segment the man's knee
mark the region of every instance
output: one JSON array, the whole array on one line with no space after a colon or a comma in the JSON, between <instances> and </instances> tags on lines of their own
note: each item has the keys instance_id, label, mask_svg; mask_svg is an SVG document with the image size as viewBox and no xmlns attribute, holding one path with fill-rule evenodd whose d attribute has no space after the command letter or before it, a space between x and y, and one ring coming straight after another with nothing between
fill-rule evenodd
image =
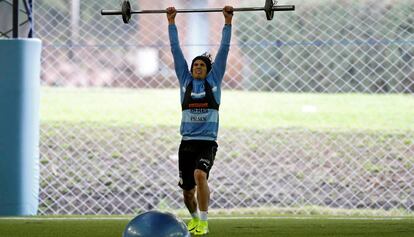
<instances>
[{"instance_id":1,"label":"man's knee","mask_svg":"<svg viewBox=\"0 0 414 237\"><path fill-rule=\"evenodd\" d=\"M196 184L200 184L206 182L207 180L207 173L201 170L197 169L196 169L194 173L194 177Z\"/></svg>"}]
</instances>

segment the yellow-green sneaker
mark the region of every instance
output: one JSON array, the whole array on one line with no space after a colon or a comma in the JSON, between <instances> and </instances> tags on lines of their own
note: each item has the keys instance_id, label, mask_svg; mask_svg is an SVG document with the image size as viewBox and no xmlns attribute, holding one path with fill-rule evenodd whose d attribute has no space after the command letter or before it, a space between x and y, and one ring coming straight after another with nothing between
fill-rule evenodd
<instances>
[{"instance_id":1,"label":"yellow-green sneaker","mask_svg":"<svg viewBox=\"0 0 414 237\"><path fill-rule=\"evenodd\" d=\"M205 235L209 233L208 224L208 222L206 221L202 221L200 220L198 225L192 233L195 235Z\"/></svg>"},{"instance_id":2,"label":"yellow-green sneaker","mask_svg":"<svg viewBox=\"0 0 414 237\"><path fill-rule=\"evenodd\" d=\"M193 218L188 222L187 227L188 230L191 234L194 230L195 232L195 230L198 225L200 221L200 219L198 218Z\"/></svg>"}]
</instances>

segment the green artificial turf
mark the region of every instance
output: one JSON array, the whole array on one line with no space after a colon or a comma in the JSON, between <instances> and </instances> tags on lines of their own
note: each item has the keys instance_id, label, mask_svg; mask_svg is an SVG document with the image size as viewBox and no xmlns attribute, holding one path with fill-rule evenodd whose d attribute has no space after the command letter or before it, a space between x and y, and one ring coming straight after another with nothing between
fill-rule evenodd
<instances>
[{"instance_id":1,"label":"green artificial turf","mask_svg":"<svg viewBox=\"0 0 414 237\"><path fill-rule=\"evenodd\" d=\"M270 218L246 219L247 218L236 219L212 219L209 221L210 229L209 237L316 237L410 237L414 236L414 219L410 218L400 219L352 219L306 218L287 218L274 219ZM98 219L95 217L85 217L81 219L73 218L58 219L38 218L37 217L24 219L0 219L0 237L121 237L124 228L128 222L128 218L112 219Z\"/></svg>"}]
</instances>

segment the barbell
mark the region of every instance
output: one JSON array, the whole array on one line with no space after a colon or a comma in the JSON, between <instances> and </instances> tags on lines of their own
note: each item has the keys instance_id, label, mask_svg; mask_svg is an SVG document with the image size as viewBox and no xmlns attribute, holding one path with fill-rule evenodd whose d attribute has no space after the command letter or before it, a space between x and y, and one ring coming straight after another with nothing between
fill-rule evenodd
<instances>
[{"instance_id":1,"label":"barbell","mask_svg":"<svg viewBox=\"0 0 414 237\"><path fill-rule=\"evenodd\" d=\"M167 10L143 10L135 11L131 9L131 5L128 0L124 0L121 6L121 10L101 10L101 15L122 15L123 22L126 24L129 23L132 14L150 14L167 13ZM295 11L295 5L275 5L278 3L273 0L265 0L265 7L252 7L238 8L234 8L233 11L265 11L267 20L272 20L274 16L275 11ZM207 12L221 12L224 10L221 8L208 8L206 9L177 9L176 12L179 13L186 13Z\"/></svg>"}]
</instances>

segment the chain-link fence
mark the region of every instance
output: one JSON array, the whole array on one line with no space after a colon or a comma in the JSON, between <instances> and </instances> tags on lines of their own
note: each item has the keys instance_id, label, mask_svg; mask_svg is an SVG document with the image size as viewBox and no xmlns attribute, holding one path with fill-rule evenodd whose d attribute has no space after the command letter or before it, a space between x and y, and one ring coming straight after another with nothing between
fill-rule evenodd
<instances>
[{"instance_id":1,"label":"chain-link fence","mask_svg":"<svg viewBox=\"0 0 414 237\"><path fill-rule=\"evenodd\" d=\"M217 159L211 173L210 184L212 193L211 209L224 212L288 212L308 214L327 211L332 214L348 214L347 210L371 210L382 215L401 214L411 215L414 208L414 45L414 3L410 1L311 1L290 0L282 3L296 5L296 12L276 13L273 21L266 21L264 13L235 13L231 48L224 82ZM166 15L133 16L129 25L122 24L122 17L100 16L100 9L119 9L119 0L89 1L37 0L34 11L36 36L43 40L42 70L41 139L40 149L41 177L40 214L129 214L154 208L184 209L178 185L177 151L180 138L178 131L180 121L179 92L169 45ZM205 51L217 53L224 19L220 13L177 15L177 23L182 48L188 60ZM170 5L180 8L222 7L226 4L237 6L262 6L263 1L189 1L179 0L171 2L132 0L133 9L163 9Z\"/></svg>"},{"instance_id":2,"label":"chain-link fence","mask_svg":"<svg viewBox=\"0 0 414 237\"><path fill-rule=\"evenodd\" d=\"M0 0L0 38L13 38L13 0ZM31 26L32 26L31 16L32 8L32 0L22 1L19 6L18 17L18 29L16 32L18 37L24 38L28 37L31 38L32 36Z\"/></svg>"}]
</instances>

